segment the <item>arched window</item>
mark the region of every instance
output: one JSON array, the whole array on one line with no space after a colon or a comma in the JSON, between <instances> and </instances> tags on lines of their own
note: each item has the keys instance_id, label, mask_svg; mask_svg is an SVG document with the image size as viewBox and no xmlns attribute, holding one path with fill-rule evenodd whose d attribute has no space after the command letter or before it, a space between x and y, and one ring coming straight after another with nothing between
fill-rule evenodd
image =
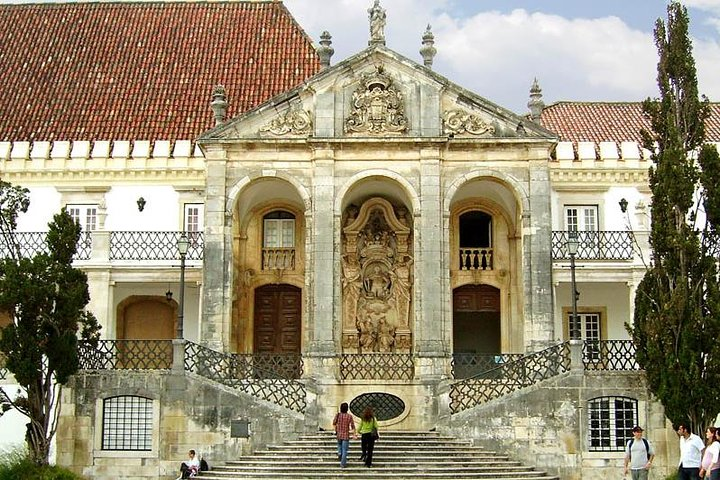
<instances>
[{"instance_id":1,"label":"arched window","mask_svg":"<svg viewBox=\"0 0 720 480\"><path fill-rule=\"evenodd\" d=\"M102 450L127 451L148 451L152 449L153 414L153 399L137 396L117 396L106 398L103 402L102 439Z\"/></svg>"},{"instance_id":2,"label":"arched window","mask_svg":"<svg viewBox=\"0 0 720 480\"><path fill-rule=\"evenodd\" d=\"M459 222L460 270L493 270L492 261L493 256L492 247L492 216L482 211L470 211L460 215Z\"/></svg>"},{"instance_id":3,"label":"arched window","mask_svg":"<svg viewBox=\"0 0 720 480\"><path fill-rule=\"evenodd\" d=\"M294 269L295 263L295 215L286 211L274 211L263 216L263 270L278 269Z\"/></svg>"},{"instance_id":4,"label":"arched window","mask_svg":"<svg viewBox=\"0 0 720 480\"><path fill-rule=\"evenodd\" d=\"M628 440L632 438L632 427L638 423L638 401L633 398L617 396L595 397L588 401L589 441L589 451L623 451Z\"/></svg>"}]
</instances>

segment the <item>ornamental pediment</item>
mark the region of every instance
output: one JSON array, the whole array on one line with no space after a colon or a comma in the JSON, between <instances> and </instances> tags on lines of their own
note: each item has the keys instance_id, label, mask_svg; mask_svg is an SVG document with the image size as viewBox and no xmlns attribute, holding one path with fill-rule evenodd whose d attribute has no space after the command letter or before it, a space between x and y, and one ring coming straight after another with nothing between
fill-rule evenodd
<instances>
[{"instance_id":1,"label":"ornamental pediment","mask_svg":"<svg viewBox=\"0 0 720 480\"><path fill-rule=\"evenodd\" d=\"M393 78L387 73L382 65L378 65L373 70L362 75L359 85L352 94L350 113L344 123L344 132L349 135L358 134L377 136L388 135L398 135L408 132L408 121L405 115L405 99L399 88L395 84Z\"/></svg>"}]
</instances>

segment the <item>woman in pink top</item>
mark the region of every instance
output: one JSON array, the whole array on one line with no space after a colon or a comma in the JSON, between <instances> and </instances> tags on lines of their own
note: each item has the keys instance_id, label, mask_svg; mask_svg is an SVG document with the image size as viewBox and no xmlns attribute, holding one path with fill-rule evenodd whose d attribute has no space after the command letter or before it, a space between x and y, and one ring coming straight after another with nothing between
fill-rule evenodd
<instances>
[{"instance_id":1,"label":"woman in pink top","mask_svg":"<svg viewBox=\"0 0 720 480\"><path fill-rule=\"evenodd\" d=\"M714 427L709 427L706 431L706 442L707 446L704 450L700 473L700 478L706 478L720 480L720 462L718 461L720 456L720 440L719 442L720 431Z\"/></svg>"}]
</instances>

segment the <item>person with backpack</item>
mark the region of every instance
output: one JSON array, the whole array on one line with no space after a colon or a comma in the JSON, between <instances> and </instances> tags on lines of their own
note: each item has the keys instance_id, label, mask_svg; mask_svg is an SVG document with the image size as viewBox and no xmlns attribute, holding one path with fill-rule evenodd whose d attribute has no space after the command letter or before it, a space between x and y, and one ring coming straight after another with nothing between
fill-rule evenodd
<instances>
[{"instance_id":1,"label":"person with backpack","mask_svg":"<svg viewBox=\"0 0 720 480\"><path fill-rule=\"evenodd\" d=\"M647 480L649 471L652 465L655 455L654 449L649 441L643 437L643 430L640 426L636 426L632 429L633 437L627 442L625 451L624 474L625 476L630 469L632 480Z\"/></svg>"}]
</instances>

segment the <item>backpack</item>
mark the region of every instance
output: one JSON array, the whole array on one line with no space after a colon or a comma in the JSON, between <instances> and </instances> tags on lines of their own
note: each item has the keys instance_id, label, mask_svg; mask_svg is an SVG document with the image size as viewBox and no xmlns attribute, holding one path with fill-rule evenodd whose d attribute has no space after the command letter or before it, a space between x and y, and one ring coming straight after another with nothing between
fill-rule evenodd
<instances>
[{"instance_id":1,"label":"backpack","mask_svg":"<svg viewBox=\"0 0 720 480\"><path fill-rule=\"evenodd\" d=\"M645 447L646 453L646 458L650 459L649 450L650 448L647 439L643 437L642 440ZM634 438L629 440L628 445L628 455L631 455L631 450L635 440Z\"/></svg>"},{"instance_id":2,"label":"backpack","mask_svg":"<svg viewBox=\"0 0 720 480\"><path fill-rule=\"evenodd\" d=\"M208 464L204 459L205 458L201 458L200 463L200 471L209 471L210 469L209 465Z\"/></svg>"}]
</instances>

